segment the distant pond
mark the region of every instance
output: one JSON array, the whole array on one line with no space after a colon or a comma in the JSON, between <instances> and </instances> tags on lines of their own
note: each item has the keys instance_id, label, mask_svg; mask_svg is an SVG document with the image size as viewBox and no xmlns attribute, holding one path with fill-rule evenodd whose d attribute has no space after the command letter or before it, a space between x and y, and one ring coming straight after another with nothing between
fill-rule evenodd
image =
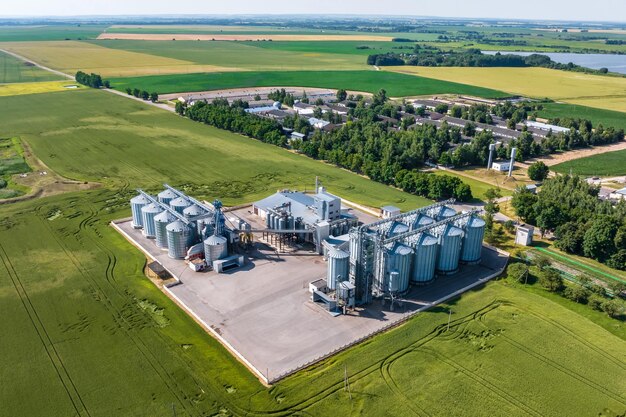
<instances>
[{"instance_id":1,"label":"distant pond","mask_svg":"<svg viewBox=\"0 0 626 417\"><path fill-rule=\"evenodd\" d=\"M566 53L532 52L522 52L500 51L501 54L513 54L523 56L528 56L535 53L550 57L553 61L564 64L572 63L581 66L593 69L607 68L609 71L617 73L626 74L626 55L604 54L588 54ZM483 51L484 54L493 55L499 51Z\"/></svg>"}]
</instances>

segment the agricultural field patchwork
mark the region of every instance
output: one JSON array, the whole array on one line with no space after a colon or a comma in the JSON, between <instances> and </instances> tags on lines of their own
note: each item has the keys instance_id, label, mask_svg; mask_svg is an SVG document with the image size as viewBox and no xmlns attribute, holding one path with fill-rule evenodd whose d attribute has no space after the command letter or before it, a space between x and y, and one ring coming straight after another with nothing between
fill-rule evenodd
<instances>
[{"instance_id":1,"label":"agricultural field patchwork","mask_svg":"<svg viewBox=\"0 0 626 417\"><path fill-rule=\"evenodd\" d=\"M121 91L128 87L144 89L148 91L156 91L160 94L251 87L263 87L282 86L330 88L375 93L384 88L390 96L397 97L451 93L464 94L489 98L507 97L509 94L485 88L390 72L368 71L283 71L187 74L174 76L158 76L115 78L111 80L112 87Z\"/></svg>"},{"instance_id":2,"label":"agricultural field patchwork","mask_svg":"<svg viewBox=\"0 0 626 417\"><path fill-rule=\"evenodd\" d=\"M442 80L479 86L535 98L546 98L584 106L622 112L626 112L626 78L622 77L599 76L580 73L539 68L475 68L453 67L387 67L386 70Z\"/></svg>"},{"instance_id":3,"label":"agricultural field patchwork","mask_svg":"<svg viewBox=\"0 0 626 417\"><path fill-rule=\"evenodd\" d=\"M0 84L12 83L37 82L59 80L63 79L61 76L44 70L29 62L23 61L1 51L0 52Z\"/></svg>"}]
</instances>

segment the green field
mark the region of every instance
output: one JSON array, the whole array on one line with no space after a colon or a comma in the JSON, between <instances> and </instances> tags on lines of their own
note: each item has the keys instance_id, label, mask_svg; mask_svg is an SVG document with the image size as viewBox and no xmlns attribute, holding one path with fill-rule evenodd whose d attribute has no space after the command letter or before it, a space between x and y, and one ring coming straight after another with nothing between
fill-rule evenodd
<instances>
[{"instance_id":1,"label":"green field","mask_svg":"<svg viewBox=\"0 0 626 417\"><path fill-rule=\"evenodd\" d=\"M460 173L454 171L448 170L437 170L433 172L436 175L447 175L457 177L461 179L464 183L468 184L471 188L474 199L485 201L485 193L490 189L496 188L496 186L491 184L468 177ZM503 197L513 195L512 191L502 188L500 190Z\"/></svg>"},{"instance_id":2,"label":"green field","mask_svg":"<svg viewBox=\"0 0 626 417\"><path fill-rule=\"evenodd\" d=\"M383 88L387 90L388 95L395 97L452 93L462 94L492 98L509 96L505 93L478 87L389 72L375 71L277 71L275 72L255 72L213 73L117 78L111 80L113 88L123 91L127 87L144 89L150 91L156 91L160 94L248 87L294 86L309 87L331 88L374 93Z\"/></svg>"},{"instance_id":3,"label":"green field","mask_svg":"<svg viewBox=\"0 0 626 417\"><path fill-rule=\"evenodd\" d=\"M44 70L31 64L31 65L10 55L0 51L0 84L7 83L35 82L59 80L65 79L58 75Z\"/></svg>"},{"instance_id":4,"label":"green field","mask_svg":"<svg viewBox=\"0 0 626 417\"><path fill-rule=\"evenodd\" d=\"M106 29L106 25L46 25L26 26L0 26L0 42L29 41L73 40L96 38L102 31Z\"/></svg>"},{"instance_id":5,"label":"green field","mask_svg":"<svg viewBox=\"0 0 626 417\"><path fill-rule=\"evenodd\" d=\"M546 118L578 118L591 120L595 126L601 124L606 127L613 127L626 130L626 118L623 112L619 112L576 105L561 103L543 103L544 109L538 112L539 117Z\"/></svg>"},{"instance_id":6,"label":"green field","mask_svg":"<svg viewBox=\"0 0 626 417\"><path fill-rule=\"evenodd\" d=\"M26 161L23 148L20 142L17 138L0 138L0 180L3 184L0 184L0 200L15 197L21 195L23 191L23 187L16 186L12 181L12 176L16 174L29 173L31 169Z\"/></svg>"},{"instance_id":7,"label":"green field","mask_svg":"<svg viewBox=\"0 0 626 417\"><path fill-rule=\"evenodd\" d=\"M108 48L139 53L190 62L197 64L248 70L344 70L363 69L367 68L366 57L350 53L338 52L324 51L267 49L259 46L265 44L270 44L274 42L253 42L249 43L224 41L186 41L182 40L170 41L114 40L96 40L89 43Z\"/></svg>"},{"instance_id":8,"label":"green field","mask_svg":"<svg viewBox=\"0 0 626 417\"><path fill-rule=\"evenodd\" d=\"M586 176L617 176L626 175L626 150L609 152L565 162L551 167L552 170L565 174L571 172L575 174Z\"/></svg>"},{"instance_id":9,"label":"green field","mask_svg":"<svg viewBox=\"0 0 626 417\"><path fill-rule=\"evenodd\" d=\"M6 97L0 97L0 105L4 110L0 116L0 122L6 135L25 138L38 157L60 174L68 178L147 187L156 186L164 182L195 184L202 196L209 198L221 197L226 204L253 200L273 192L278 188L299 187L312 187L316 175L331 190L349 199L357 199L376 208L391 202L404 208L425 205L429 200L406 194L348 172L255 140L187 120L174 114L108 93L91 89L70 92ZM23 111L27 106L29 113L25 115Z\"/></svg>"},{"instance_id":10,"label":"green field","mask_svg":"<svg viewBox=\"0 0 626 417\"><path fill-rule=\"evenodd\" d=\"M13 416L43 417L90 416L187 416L394 415L546 416L615 414L626 411L626 329L623 322L611 321L611 333L601 312L590 311L589 320L548 299L496 282L449 304L418 316L404 325L293 376L268 389L143 276L144 257L109 226L110 220L130 215L128 201L136 187L154 188L164 181L189 187L198 198L222 197L227 205L247 202L284 187L304 187L317 174L330 191L374 207L388 202L407 209L427 202L328 165L253 140L205 126L140 103L100 91L81 91L0 98L0 121L7 134L23 137L50 168L71 178L104 182L102 190L68 194L0 207L0 314L11 319L0 322L3 341L0 370L11 370L11 384L3 384L0 395L3 413ZM348 371L352 398L343 390L345 365ZM453 313L449 331L447 326L449 308Z\"/></svg>"}]
</instances>

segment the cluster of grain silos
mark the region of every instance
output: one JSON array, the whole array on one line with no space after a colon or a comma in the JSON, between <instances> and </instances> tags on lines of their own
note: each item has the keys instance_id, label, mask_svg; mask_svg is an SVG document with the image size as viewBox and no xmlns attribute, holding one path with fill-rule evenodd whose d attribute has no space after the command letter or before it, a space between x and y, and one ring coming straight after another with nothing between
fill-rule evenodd
<instances>
[{"instance_id":1,"label":"cluster of grain silos","mask_svg":"<svg viewBox=\"0 0 626 417\"><path fill-rule=\"evenodd\" d=\"M371 297L406 293L411 285L422 285L432 282L437 275L450 275L459 271L459 264L480 263L485 223L475 212L459 213L449 206L449 201L400 214L371 224L353 229L350 233L350 280L356 287L357 303L363 304L371 301Z\"/></svg>"},{"instance_id":2,"label":"cluster of grain silos","mask_svg":"<svg viewBox=\"0 0 626 417\"><path fill-rule=\"evenodd\" d=\"M156 199L140 190L138 195L130 200L132 215L132 224L134 228L141 229L144 236L149 239L154 239L157 247L168 252L168 256L175 259L185 259L190 248L199 243L203 243L205 257L208 264L216 260L222 259L228 255L228 241L224 235L225 231L224 220L219 201L214 202L214 207L210 207L165 184L165 190L159 193Z\"/></svg>"}]
</instances>

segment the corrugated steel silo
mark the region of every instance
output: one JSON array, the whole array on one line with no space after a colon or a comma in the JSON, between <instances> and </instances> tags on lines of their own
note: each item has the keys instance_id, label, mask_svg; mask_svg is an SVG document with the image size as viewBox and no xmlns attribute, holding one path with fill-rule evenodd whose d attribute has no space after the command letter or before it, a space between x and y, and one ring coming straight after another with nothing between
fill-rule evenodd
<instances>
[{"instance_id":1,"label":"corrugated steel silo","mask_svg":"<svg viewBox=\"0 0 626 417\"><path fill-rule=\"evenodd\" d=\"M411 265L413 258L413 249L400 243L395 243L391 250L385 253L385 271L387 275L387 282L385 292L391 292L403 293L408 290L411 273ZM392 274L394 274L395 279L391 279Z\"/></svg>"},{"instance_id":2,"label":"corrugated steel silo","mask_svg":"<svg viewBox=\"0 0 626 417\"><path fill-rule=\"evenodd\" d=\"M227 256L227 239L221 236L211 235L204 241L205 255L205 259L208 264L212 264L212 262L223 258Z\"/></svg>"},{"instance_id":3,"label":"corrugated steel silo","mask_svg":"<svg viewBox=\"0 0 626 417\"><path fill-rule=\"evenodd\" d=\"M437 265L436 269L438 273L447 274L451 274L457 271L460 258L461 248L464 231L450 224L448 224L445 228L444 232L439 236L439 251Z\"/></svg>"},{"instance_id":4,"label":"corrugated steel silo","mask_svg":"<svg viewBox=\"0 0 626 417\"><path fill-rule=\"evenodd\" d=\"M434 279L438 248L438 239L435 237L427 233L422 233L416 242L415 251L411 281L416 284L426 284Z\"/></svg>"},{"instance_id":5,"label":"corrugated steel silo","mask_svg":"<svg viewBox=\"0 0 626 417\"><path fill-rule=\"evenodd\" d=\"M399 235L405 233L409 231L409 226L403 223L395 221L391 226L387 234L390 237Z\"/></svg>"},{"instance_id":6,"label":"corrugated steel silo","mask_svg":"<svg viewBox=\"0 0 626 417\"><path fill-rule=\"evenodd\" d=\"M338 283L349 279L348 273L349 271L349 254L337 248L332 248L328 251L327 280L327 285L329 289L334 290L337 288Z\"/></svg>"},{"instance_id":7,"label":"corrugated steel silo","mask_svg":"<svg viewBox=\"0 0 626 417\"><path fill-rule=\"evenodd\" d=\"M441 221L454 216L458 213L453 209L447 206L441 206L437 212L435 218L437 221Z\"/></svg>"},{"instance_id":8,"label":"corrugated steel silo","mask_svg":"<svg viewBox=\"0 0 626 417\"><path fill-rule=\"evenodd\" d=\"M169 189L165 189L164 191L160 192L157 196L158 201L166 205L169 205L172 200L176 199L179 196L171 190Z\"/></svg>"},{"instance_id":9,"label":"corrugated steel silo","mask_svg":"<svg viewBox=\"0 0 626 417\"><path fill-rule=\"evenodd\" d=\"M188 200L182 197L178 197L170 201L170 207L182 215L185 208L189 207L192 203Z\"/></svg>"},{"instance_id":10,"label":"corrugated steel silo","mask_svg":"<svg viewBox=\"0 0 626 417\"><path fill-rule=\"evenodd\" d=\"M280 217L278 221L278 229L283 230L287 229L286 228L287 220L285 217Z\"/></svg>"},{"instance_id":11,"label":"corrugated steel silo","mask_svg":"<svg viewBox=\"0 0 626 417\"><path fill-rule=\"evenodd\" d=\"M166 226L168 246L168 257L176 259L184 259L186 255L189 244L189 236L191 235L191 231L188 225L179 220L178 219Z\"/></svg>"},{"instance_id":12,"label":"corrugated steel silo","mask_svg":"<svg viewBox=\"0 0 626 417\"><path fill-rule=\"evenodd\" d=\"M141 209L142 215L142 220L144 227L142 232L145 237L150 238L155 238L156 235L154 217L159 214L164 210L152 202Z\"/></svg>"},{"instance_id":13,"label":"corrugated steel silo","mask_svg":"<svg viewBox=\"0 0 626 417\"><path fill-rule=\"evenodd\" d=\"M422 213L418 214L418 215L413 223L413 225L412 229L415 230L429 225L435 222L436 221L432 218Z\"/></svg>"},{"instance_id":14,"label":"corrugated steel silo","mask_svg":"<svg viewBox=\"0 0 626 417\"><path fill-rule=\"evenodd\" d=\"M266 227L267 229L271 229L272 228L271 225L272 220L271 217L271 213L268 211L266 214Z\"/></svg>"},{"instance_id":15,"label":"corrugated steel silo","mask_svg":"<svg viewBox=\"0 0 626 417\"><path fill-rule=\"evenodd\" d=\"M141 210L146 205L150 204L150 200L143 195L139 194L130 200L132 215L132 226L137 229L142 228L143 226L143 220Z\"/></svg>"},{"instance_id":16,"label":"corrugated steel silo","mask_svg":"<svg viewBox=\"0 0 626 417\"><path fill-rule=\"evenodd\" d=\"M477 216L472 216L468 221L465 227L465 235L464 235L460 261L464 263L477 263L481 261L482 245L485 229L485 221Z\"/></svg>"},{"instance_id":17,"label":"corrugated steel silo","mask_svg":"<svg viewBox=\"0 0 626 417\"><path fill-rule=\"evenodd\" d=\"M176 217L167 211L164 211L154 217L155 233L156 244L158 248L166 249L168 248L167 231L166 229L167 225L175 221Z\"/></svg>"},{"instance_id":18,"label":"corrugated steel silo","mask_svg":"<svg viewBox=\"0 0 626 417\"><path fill-rule=\"evenodd\" d=\"M195 204L193 204L183 209L183 215L188 219L202 215L206 213L202 208Z\"/></svg>"}]
</instances>

